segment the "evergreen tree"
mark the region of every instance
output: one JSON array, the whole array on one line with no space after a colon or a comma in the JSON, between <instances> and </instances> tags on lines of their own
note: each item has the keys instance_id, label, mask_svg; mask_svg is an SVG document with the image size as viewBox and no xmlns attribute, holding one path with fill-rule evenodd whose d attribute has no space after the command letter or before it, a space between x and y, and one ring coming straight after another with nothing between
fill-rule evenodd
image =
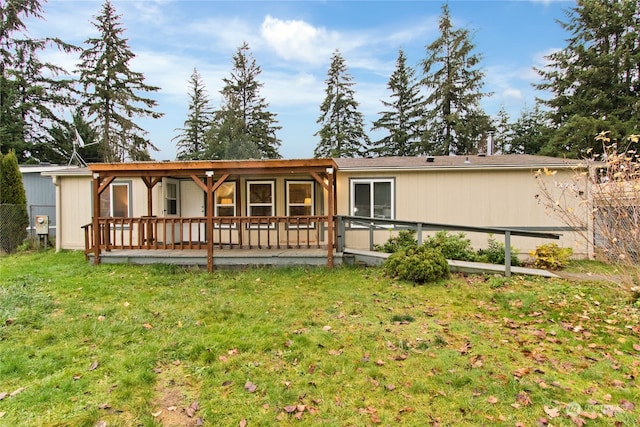
<instances>
[{"instance_id":1,"label":"evergreen tree","mask_svg":"<svg viewBox=\"0 0 640 427\"><path fill-rule=\"evenodd\" d=\"M24 161L30 158L42 161L49 160L45 154L52 149L48 146L55 142L51 133L52 125L65 123L59 112L60 108L73 105L75 101L72 97L73 85L72 80L59 78L60 74L66 74L65 70L55 65L41 61L38 56L39 52L49 47L54 47L66 52L78 49L56 38L33 39L26 36L27 30L24 19L30 17L42 19L42 9L40 0L6 0L0 4L0 152L5 153L14 150L19 160Z\"/></svg>"},{"instance_id":2,"label":"evergreen tree","mask_svg":"<svg viewBox=\"0 0 640 427\"><path fill-rule=\"evenodd\" d=\"M506 111L503 104L493 122L493 131L491 137L493 145L493 154L507 154L510 152L512 135L511 130L510 116Z\"/></svg>"},{"instance_id":3,"label":"evergreen tree","mask_svg":"<svg viewBox=\"0 0 640 427\"><path fill-rule=\"evenodd\" d=\"M257 159L262 157L262 153L257 144L252 141L250 135L244 130L246 129L244 117L236 99L231 99L219 110L215 112L213 124L208 131L206 139L209 142L202 158L209 159Z\"/></svg>"},{"instance_id":4,"label":"evergreen tree","mask_svg":"<svg viewBox=\"0 0 640 427\"><path fill-rule=\"evenodd\" d=\"M180 134L172 139L177 142L177 159L181 160L188 159L199 159L203 158L206 142L207 131L211 127L212 117L212 111L209 106L209 102L204 84L200 75L195 68L189 81L190 89L190 103L188 109L189 111L183 128L179 129Z\"/></svg>"},{"instance_id":5,"label":"evergreen tree","mask_svg":"<svg viewBox=\"0 0 640 427\"><path fill-rule=\"evenodd\" d=\"M0 252L13 253L27 236L27 228L29 225L29 221L26 196L15 152L11 151L5 155L0 152Z\"/></svg>"},{"instance_id":6,"label":"evergreen tree","mask_svg":"<svg viewBox=\"0 0 640 427\"><path fill-rule=\"evenodd\" d=\"M374 152L381 156L413 156L421 153L421 134L422 130L420 125L423 112L423 100L415 81L415 70L406 64L406 57L403 51L399 49L399 54L396 63L396 68L390 78L387 86L391 92L392 101L381 101L389 110L380 113L381 117L373 123L373 130L384 129L388 132L386 136L372 144Z\"/></svg>"},{"instance_id":7,"label":"evergreen tree","mask_svg":"<svg viewBox=\"0 0 640 427\"><path fill-rule=\"evenodd\" d=\"M320 107L321 114L317 121L322 127L315 135L320 135L320 141L314 151L314 157L319 158L356 157L363 156L370 142L364 130L363 115L357 109L359 104L354 97L354 83L352 77L349 73L342 55L337 49L333 55L326 82L327 86L325 99Z\"/></svg>"},{"instance_id":8,"label":"evergreen tree","mask_svg":"<svg viewBox=\"0 0 640 427\"><path fill-rule=\"evenodd\" d=\"M160 88L144 84L144 74L130 70L129 61L136 56L129 48L127 39L123 38L124 30L120 22L121 15L117 15L110 1L106 0L102 7L101 12L92 23L99 33L99 37L85 40L88 47L81 53L81 62L79 67L80 81L84 89L86 98L85 105L92 123L98 129L100 146L104 162L120 162L131 159L149 158L148 149L158 150L144 136L147 132L133 121L133 117L146 117L159 118L163 114L153 111L157 101L141 96L140 92L155 92Z\"/></svg>"},{"instance_id":9,"label":"evergreen tree","mask_svg":"<svg viewBox=\"0 0 640 427\"><path fill-rule=\"evenodd\" d=\"M212 146L207 151L226 156L243 156L241 157L223 157L226 158L247 158L246 156L270 159L280 158L279 149L281 142L276 136L276 131L282 128L277 125L276 114L268 112L269 105L259 92L263 84L257 80L261 70L249 50L249 45L245 41L233 57L233 69L230 77L222 79L225 85L221 92L223 99L223 105L216 115L211 135L222 139L209 141ZM242 145L238 147L231 147L235 144ZM253 150L257 146L257 153ZM246 153L255 153L251 155Z\"/></svg>"},{"instance_id":10,"label":"evergreen tree","mask_svg":"<svg viewBox=\"0 0 640 427\"><path fill-rule=\"evenodd\" d=\"M42 156L52 163L65 164L69 162L73 154L74 144L76 144L75 148L84 161L88 163L97 162L102 162L101 154L98 148L97 141L97 133L86 120L81 109L77 108L73 114L71 123L53 124L51 131L51 135L53 139L53 144L43 147L44 151ZM80 142L78 135L85 147L80 146Z\"/></svg>"},{"instance_id":11,"label":"evergreen tree","mask_svg":"<svg viewBox=\"0 0 640 427\"><path fill-rule=\"evenodd\" d=\"M448 5L444 3L439 23L440 37L426 47L428 57L422 62L424 74L422 82L429 94L426 100L427 106L425 117L426 130L423 136L424 153L438 155L474 153L480 142L484 140L490 125L488 116L481 110L480 101L486 94L482 92L484 73L477 68L482 56L473 52L474 47L468 29L454 29L451 20Z\"/></svg>"},{"instance_id":12,"label":"evergreen tree","mask_svg":"<svg viewBox=\"0 0 640 427\"><path fill-rule=\"evenodd\" d=\"M511 136L510 147L506 154L545 154L543 147L549 139L550 129L547 124L544 112L537 106L532 110L526 109L522 111L520 116L511 126Z\"/></svg>"},{"instance_id":13,"label":"evergreen tree","mask_svg":"<svg viewBox=\"0 0 640 427\"><path fill-rule=\"evenodd\" d=\"M552 110L549 115L555 130L542 152L550 155L574 157L583 157L592 149L600 153L603 147L595 142L595 136L604 131L609 131L613 141L623 141L623 137L640 131L640 58L640 2L623 0L578 0L576 6L567 11L567 21L559 23L570 35L565 48L548 56L550 66L537 70L543 79L542 83L537 85L538 89L550 91L553 97L542 102Z\"/></svg>"}]
</instances>

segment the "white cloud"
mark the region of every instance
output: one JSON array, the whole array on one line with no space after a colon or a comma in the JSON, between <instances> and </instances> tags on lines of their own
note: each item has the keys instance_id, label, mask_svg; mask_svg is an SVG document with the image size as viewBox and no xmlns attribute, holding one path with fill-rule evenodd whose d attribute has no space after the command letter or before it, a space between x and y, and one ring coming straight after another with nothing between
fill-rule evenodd
<instances>
[{"instance_id":1,"label":"white cloud","mask_svg":"<svg viewBox=\"0 0 640 427\"><path fill-rule=\"evenodd\" d=\"M503 89L502 94L501 93L502 98L508 98L518 100L523 100L524 98L522 91L520 89L512 88L508 88L504 90Z\"/></svg>"},{"instance_id":2,"label":"white cloud","mask_svg":"<svg viewBox=\"0 0 640 427\"><path fill-rule=\"evenodd\" d=\"M274 50L282 59L305 62L317 65L326 62L333 51L341 46L350 47L339 33L335 31L329 31L323 27L317 28L301 20L281 20L267 15L262 23L260 32L268 47Z\"/></svg>"}]
</instances>

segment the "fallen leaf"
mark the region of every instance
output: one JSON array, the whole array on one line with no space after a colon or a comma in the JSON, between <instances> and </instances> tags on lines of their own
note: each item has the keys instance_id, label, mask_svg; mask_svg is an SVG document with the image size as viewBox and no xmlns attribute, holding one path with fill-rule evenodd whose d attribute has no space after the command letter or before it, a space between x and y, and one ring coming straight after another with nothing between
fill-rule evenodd
<instances>
[{"instance_id":1,"label":"fallen leaf","mask_svg":"<svg viewBox=\"0 0 640 427\"><path fill-rule=\"evenodd\" d=\"M13 397L23 392L26 388L25 387L21 387L17 389L8 395L11 397Z\"/></svg>"},{"instance_id":2,"label":"fallen leaf","mask_svg":"<svg viewBox=\"0 0 640 427\"><path fill-rule=\"evenodd\" d=\"M640 352L640 344L633 344L633 349L636 351Z\"/></svg>"},{"instance_id":3,"label":"fallen leaf","mask_svg":"<svg viewBox=\"0 0 640 427\"><path fill-rule=\"evenodd\" d=\"M246 419L242 419L239 423L239 427L246 427L247 425L247 421Z\"/></svg>"},{"instance_id":4,"label":"fallen leaf","mask_svg":"<svg viewBox=\"0 0 640 427\"><path fill-rule=\"evenodd\" d=\"M94 362L90 365L89 370L89 371L93 371L93 370L97 369L98 365L99 367L98 361L92 361Z\"/></svg>"},{"instance_id":5,"label":"fallen leaf","mask_svg":"<svg viewBox=\"0 0 640 427\"><path fill-rule=\"evenodd\" d=\"M175 406L170 406L166 408L167 410L172 412L176 410L178 408Z\"/></svg>"},{"instance_id":6,"label":"fallen leaf","mask_svg":"<svg viewBox=\"0 0 640 427\"><path fill-rule=\"evenodd\" d=\"M148 330L153 328L153 326L152 325L148 323L145 323L141 326L144 326L142 327Z\"/></svg>"},{"instance_id":7,"label":"fallen leaf","mask_svg":"<svg viewBox=\"0 0 640 427\"><path fill-rule=\"evenodd\" d=\"M244 388L247 392L252 393L256 392L257 388L257 386L251 382L247 381L244 386Z\"/></svg>"},{"instance_id":8,"label":"fallen leaf","mask_svg":"<svg viewBox=\"0 0 640 427\"><path fill-rule=\"evenodd\" d=\"M0 418L2 418L6 413L7 412L0 412Z\"/></svg>"},{"instance_id":9,"label":"fallen leaf","mask_svg":"<svg viewBox=\"0 0 640 427\"><path fill-rule=\"evenodd\" d=\"M498 398L494 396L490 396L487 398L487 402L491 404L495 404L498 403Z\"/></svg>"},{"instance_id":10,"label":"fallen leaf","mask_svg":"<svg viewBox=\"0 0 640 427\"><path fill-rule=\"evenodd\" d=\"M342 354L343 353L343 349L338 349L340 350L329 350L329 354L333 356L337 356Z\"/></svg>"},{"instance_id":11,"label":"fallen leaf","mask_svg":"<svg viewBox=\"0 0 640 427\"><path fill-rule=\"evenodd\" d=\"M108 425L106 421L102 420L100 420L94 424L94 427L107 427Z\"/></svg>"},{"instance_id":12,"label":"fallen leaf","mask_svg":"<svg viewBox=\"0 0 640 427\"><path fill-rule=\"evenodd\" d=\"M128 302L124 302L123 305L125 307L129 307L130 305L130 303Z\"/></svg>"},{"instance_id":13,"label":"fallen leaf","mask_svg":"<svg viewBox=\"0 0 640 427\"><path fill-rule=\"evenodd\" d=\"M520 391L516 396L516 400L520 405L525 406L529 406L533 403L530 397L526 391Z\"/></svg>"},{"instance_id":14,"label":"fallen leaf","mask_svg":"<svg viewBox=\"0 0 640 427\"><path fill-rule=\"evenodd\" d=\"M550 418L555 418L559 416L560 416L560 410L557 408L551 408L547 406L544 406L544 411L546 415Z\"/></svg>"},{"instance_id":15,"label":"fallen leaf","mask_svg":"<svg viewBox=\"0 0 640 427\"><path fill-rule=\"evenodd\" d=\"M328 325L326 325L321 329L326 332L333 330L332 329L332 327Z\"/></svg>"},{"instance_id":16,"label":"fallen leaf","mask_svg":"<svg viewBox=\"0 0 640 427\"><path fill-rule=\"evenodd\" d=\"M102 409L102 410L111 408L111 405L107 403L103 403L103 404L98 405L98 409Z\"/></svg>"},{"instance_id":17,"label":"fallen leaf","mask_svg":"<svg viewBox=\"0 0 640 427\"><path fill-rule=\"evenodd\" d=\"M385 362L379 359L377 360L376 360L375 364L378 366L382 366L386 363Z\"/></svg>"},{"instance_id":18,"label":"fallen leaf","mask_svg":"<svg viewBox=\"0 0 640 427\"><path fill-rule=\"evenodd\" d=\"M628 411L633 411L635 408L635 404L625 399L622 399L620 402L620 407Z\"/></svg>"},{"instance_id":19,"label":"fallen leaf","mask_svg":"<svg viewBox=\"0 0 640 427\"><path fill-rule=\"evenodd\" d=\"M159 416L162 412L161 410L153 413L152 412L152 416L155 418Z\"/></svg>"},{"instance_id":20,"label":"fallen leaf","mask_svg":"<svg viewBox=\"0 0 640 427\"><path fill-rule=\"evenodd\" d=\"M283 408L285 412L290 413L292 413L296 411L297 407L296 405L288 405Z\"/></svg>"},{"instance_id":21,"label":"fallen leaf","mask_svg":"<svg viewBox=\"0 0 640 427\"><path fill-rule=\"evenodd\" d=\"M387 384L385 387L388 391L392 391L396 389L395 385L391 384Z\"/></svg>"},{"instance_id":22,"label":"fallen leaf","mask_svg":"<svg viewBox=\"0 0 640 427\"><path fill-rule=\"evenodd\" d=\"M590 412L582 411L580 414L580 416L593 420L597 419L598 418L598 414L595 412Z\"/></svg>"},{"instance_id":23,"label":"fallen leaf","mask_svg":"<svg viewBox=\"0 0 640 427\"><path fill-rule=\"evenodd\" d=\"M586 423L586 422L583 418L577 417L571 417L573 424L579 427L583 427Z\"/></svg>"},{"instance_id":24,"label":"fallen leaf","mask_svg":"<svg viewBox=\"0 0 640 427\"><path fill-rule=\"evenodd\" d=\"M0 401L3 400L4 400L4 398L9 394L6 392L0 392Z\"/></svg>"}]
</instances>

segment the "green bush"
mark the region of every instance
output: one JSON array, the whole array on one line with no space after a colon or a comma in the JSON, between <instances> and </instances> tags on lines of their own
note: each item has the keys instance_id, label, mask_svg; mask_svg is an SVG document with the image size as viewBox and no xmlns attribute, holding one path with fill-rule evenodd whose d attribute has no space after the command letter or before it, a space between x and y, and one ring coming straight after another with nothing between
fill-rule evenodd
<instances>
[{"instance_id":1,"label":"green bush","mask_svg":"<svg viewBox=\"0 0 640 427\"><path fill-rule=\"evenodd\" d=\"M478 261L503 265L505 264L505 247L504 243L496 241L492 236L488 240L488 248L478 250ZM520 262L518 256L519 251L511 246L511 266L519 266Z\"/></svg>"},{"instance_id":2,"label":"green bush","mask_svg":"<svg viewBox=\"0 0 640 427\"><path fill-rule=\"evenodd\" d=\"M27 228L29 225L29 218L27 210L26 196L15 152L11 151L5 155L0 155L0 252L10 253L15 252L27 236Z\"/></svg>"},{"instance_id":3,"label":"green bush","mask_svg":"<svg viewBox=\"0 0 640 427\"><path fill-rule=\"evenodd\" d=\"M449 267L446 259L438 249L430 248L423 246L405 249L399 251L392 254L384 263L384 270L387 275L421 284L429 282L434 282L449 276Z\"/></svg>"},{"instance_id":4,"label":"green bush","mask_svg":"<svg viewBox=\"0 0 640 427\"><path fill-rule=\"evenodd\" d=\"M556 243L549 243L537 247L536 250L529 253L534 259L534 267L538 268L555 270L563 268L567 266L570 257L573 253L572 248L560 248Z\"/></svg>"},{"instance_id":5,"label":"green bush","mask_svg":"<svg viewBox=\"0 0 640 427\"><path fill-rule=\"evenodd\" d=\"M461 232L457 234L450 235L447 231L439 231L433 236L428 238L424 244L427 248L438 249L446 259L450 259L466 261L475 261L477 257L472 247L469 239L465 238L465 234Z\"/></svg>"},{"instance_id":6,"label":"green bush","mask_svg":"<svg viewBox=\"0 0 640 427\"><path fill-rule=\"evenodd\" d=\"M406 249L417 246L417 241L414 237L416 231L410 230L400 230L397 236L391 237L382 245L374 245L374 248L376 251L388 253L394 253L402 249Z\"/></svg>"}]
</instances>

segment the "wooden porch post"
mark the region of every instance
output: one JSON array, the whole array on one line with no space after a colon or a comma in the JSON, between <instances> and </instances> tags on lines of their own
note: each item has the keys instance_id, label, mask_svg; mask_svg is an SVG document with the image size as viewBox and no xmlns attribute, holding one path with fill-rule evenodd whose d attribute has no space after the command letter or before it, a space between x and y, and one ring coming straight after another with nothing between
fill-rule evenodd
<instances>
[{"instance_id":1,"label":"wooden porch post","mask_svg":"<svg viewBox=\"0 0 640 427\"><path fill-rule=\"evenodd\" d=\"M213 260L213 216L214 212L213 181L213 171L206 171L207 183L207 233L206 231L207 239L207 267L209 272L212 272L214 267Z\"/></svg>"},{"instance_id":2,"label":"wooden porch post","mask_svg":"<svg viewBox=\"0 0 640 427\"><path fill-rule=\"evenodd\" d=\"M93 226L94 258L94 265L98 265L100 262L100 245L101 241L100 236L99 222L100 208L100 177L97 173L93 173L93 215L92 220Z\"/></svg>"},{"instance_id":3,"label":"wooden porch post","mask_svg":"<svg viewBox=\"0 0 640 427\"><path fill-rule=\"evenodd\" d=\"M328 229L327 244L328 248L327 259L327 264L328 268L333 268L334 262L333 254L334 250L334 214L335 216L334 195L335 188L334 185L334 168L327 168L326 170L328 181Z\"/></svg>"}]
</instances>

